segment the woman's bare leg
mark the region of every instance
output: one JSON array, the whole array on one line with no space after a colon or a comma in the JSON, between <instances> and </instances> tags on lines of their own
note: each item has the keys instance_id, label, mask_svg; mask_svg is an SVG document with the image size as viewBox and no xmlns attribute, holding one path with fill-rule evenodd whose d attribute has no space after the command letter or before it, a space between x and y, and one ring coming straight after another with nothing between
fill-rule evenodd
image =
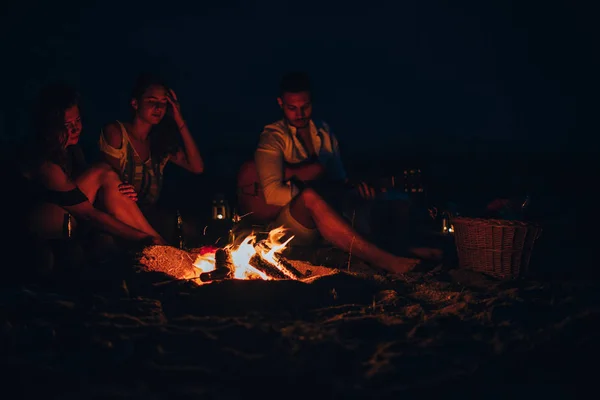
<instances>
[{"instance_id":1,"label":"woman's bare leg","mask_svg":"<svg viewBox=\"0 0 600 400\"><path fill-rule=\"evenodd\" d=\"M128 197L120 193L117 186L122 183L118 175L107 164L99 163L91 167L79 177L76 182L81 191L88 197L89 201L103 209L117 219L130 226L156 237L160 236L147 220L136 203Z\"/></svg>"},{"instance_id":2,"label":"woman's bare leg","mask_svg":"<svg viewBox=\"0 0 600 400\"><path fill-rule=\"evenodd\" d=\"M358 257L380 268L396 273L404 273L409 271L419 264L419 260L396 256L381 249L361 236L331 207L314 190L306 189L291 202L290 211L295 220L307 228L312 229L316 226L323 237L337 247L345 251L350 251Z\"/></svg>"}]
</instances>

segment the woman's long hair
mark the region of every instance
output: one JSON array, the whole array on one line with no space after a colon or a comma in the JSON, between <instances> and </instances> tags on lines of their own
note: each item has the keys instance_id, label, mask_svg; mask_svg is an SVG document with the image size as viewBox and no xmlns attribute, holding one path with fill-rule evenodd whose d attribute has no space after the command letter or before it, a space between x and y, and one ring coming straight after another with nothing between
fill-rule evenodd
<instances>
[{"instance_id":1,"label":"woman's long hair","mask_svg":"<svg viewBox=\"0 0 600 400\"><path fill-rule=\"evenodd\" d=\"M172 116L167 112L161 121L156 125L152 127L149 134L150 142L150 151L153 162L158 163L169 155L176 153L180 147L180 137L178 134L178 127ZM138 77L134 86L131 97L141 103L144 94L149 87L156 85L163 86L167 91L169 88L161 78L152 74L144 73ZM136 110L132 108L133 116L135 118ZM168 105L167 111L170 107Z\"/></svg>"},{"instance_id":2,"label":"woman's long hair","mask_svg":"<svg viewBox=\"0 0 600 400\"><path fill-rule=\"evenodd\" d=\"M33 142L28 150L31 160L34 164L33 167L38 166L44 162L49 161L57 164L66 170L67 166L67 153L66 146L68 139L68 132L64 123L64 119L66 110L74 106L80 106L80 99L79 95L75 89L69 85L64 83L55 83L46 86L42 89L39 95L33 111Z\"/></svg>"}]
</instances>

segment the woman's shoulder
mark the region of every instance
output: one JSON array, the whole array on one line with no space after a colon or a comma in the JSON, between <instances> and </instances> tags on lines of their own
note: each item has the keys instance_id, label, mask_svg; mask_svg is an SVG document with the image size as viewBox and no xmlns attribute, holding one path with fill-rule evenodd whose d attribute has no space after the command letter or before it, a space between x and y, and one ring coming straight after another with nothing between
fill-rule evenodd
<instances>
[{"instance_id":1,"label":"woman's shoulder","mask_svg":"<svg viewBox=\"0 0 600 400\"><path fill-rule=\"evenodd\" d=\"M123 134L122 130L123 125L120 121L116 120L106 124L103 128L102 132L109 145L114 147L118 147L121 145Z\"/></svg>"},{"instance_id":2,"label":"woman's shoulder","mask_svg":"<svg viewBox=\"0 0 600 400\"><path fill-rule=\"evenodd\" d=\"M124 123L118 120L116 120L106 123L102 129L105 132L110 131L108 132L121 134L122 133L122 129L125 127L126 123Z\"/></svg>"}]
</instances>

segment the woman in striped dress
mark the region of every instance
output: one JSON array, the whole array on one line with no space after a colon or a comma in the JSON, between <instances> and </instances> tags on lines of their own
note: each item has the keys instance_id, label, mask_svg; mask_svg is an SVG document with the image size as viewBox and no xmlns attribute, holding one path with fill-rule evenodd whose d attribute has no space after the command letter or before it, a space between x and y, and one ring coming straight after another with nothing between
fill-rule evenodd
<instances>
[{"instance_id":1,"label":"woman in striped dress","mask_svg":"<svg viewBox=\"0 0 600 400\"><path fill-rule=\"evenodd\" d=\"M137 80L131 97L132 119L127 122L115 121L105 126L100 136L99 144L102 157L119 175L122 180L132 185L139 206L156 229L164 232L165 238L172 235L166 231L172 224L164 219L172 221L175 217L169 214L165 217L165 213L156 207L163 184L164 168L169 161L195 174L201 174L204 169L203 159L182 115L176 93L156 77L149 75L142 75Z\"/></svg>"}]
</instances>

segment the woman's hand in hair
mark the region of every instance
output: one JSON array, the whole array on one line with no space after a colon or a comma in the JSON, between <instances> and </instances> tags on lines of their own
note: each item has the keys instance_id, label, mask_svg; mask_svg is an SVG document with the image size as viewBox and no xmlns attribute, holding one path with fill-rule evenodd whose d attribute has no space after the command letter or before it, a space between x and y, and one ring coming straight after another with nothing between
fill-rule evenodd
<instances>
[{"instance_id":1,"label":"woman's hand in hair","mask_svg":"<svg viewBox=\"0 0 600 400\"><path fill-rule=\"evenodd\" d=\"M168 89L167 97L169 104L170 102L172 112L172 116L175 121L179 127L185 123L181 111L180 104L176 95L173 89Z\"/></svg>"}]
</instances>

